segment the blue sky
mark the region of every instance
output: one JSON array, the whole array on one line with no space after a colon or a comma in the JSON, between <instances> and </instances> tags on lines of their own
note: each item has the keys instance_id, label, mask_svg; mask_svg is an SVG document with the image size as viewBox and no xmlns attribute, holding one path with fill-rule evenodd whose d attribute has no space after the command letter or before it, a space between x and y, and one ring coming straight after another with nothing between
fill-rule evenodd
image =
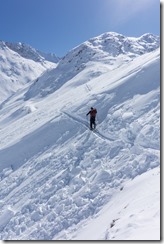
<instances>
[{"instance_id":1,"label":"blue sky","mask_svg":"<svg viewBox=\"0 0 164 244\"><path fill-rule=\"evenodd\" d=\"M0 40L12 42L24 42L41 51L54 53L60 57L64 56L67 52L76 46L89 39L105 32L113 31L128 36L138 37L145 33L152 33L156 35L160 35L160 1L156 0L86 0L0 0Z\"/></svg>"}]
</instances>

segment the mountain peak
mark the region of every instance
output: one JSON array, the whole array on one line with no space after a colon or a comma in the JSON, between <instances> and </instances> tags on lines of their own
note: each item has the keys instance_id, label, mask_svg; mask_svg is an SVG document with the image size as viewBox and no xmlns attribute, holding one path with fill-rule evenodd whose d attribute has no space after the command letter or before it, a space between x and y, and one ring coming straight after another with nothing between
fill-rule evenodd
<instances>
[{"instance_id":1,"label":"mountain peak","mask_svg":"<svg viewBox=\"0 0 164 244\"><path fill-rule=\"evenodd\" d=\"M140 37L127 37L121 34L114 32L107 32L95 37L94 37L88 40L74 48L66 55L67 57L73 54L75 58L76 57L80 54L85 52L85 58L86 56L86 52L90 52L90 55L87 57L91 60L96 58L102 60L105 56L105 60L108 55L108 58L112 57L116 57L123 54L133 58L152 51L160 47L160 40L159 36L156 36L148 33L143 35Z\"/></svg>"},{"instance_id":2,"label":"mountain peak","mask_svg":"<svg viewBox=\"0 0 164 244\"><path fill-rule=\"evenodd\" d=\"M0 210L0 240L34 240L38 241L55 240L107 240L111 241L118 240L160 240L160 234L160 49L144 55L133 53L130 48L141 48L138 43L142 43L145 52L149 50L147 47L148 43L135 38L131 40L113 35L106 35L106 38L95 38L95 42L88 41L72 51L60 62L57 67L46 72L30 86L29 100L25 100L28 84L8 99L0 108L0 179L1 183ZM4 52L0 49L2 56L1 64L8 64L8 59L12 57L10 69L6 71L11 81L11 76L18 63L15 58L20 58L20 63L30 64L26 74L29 79L30 68L34 66L35 72L42 63L25 59L8 48ZM86 115L92 105L97 108L96 128L93 132L89 130L90 122ZM117 53L119 47L128 48ZM17 71L21 72L24 66L19 66ZM131 42L132 47L128 47L128 41ZM1 77L2 85L6 83ZM22 80L22 73L18 79ZM133 54L133 59L128 52ZM5 73L2 66L1 72Z\"/></svg>"},{"instance_id":3,"label":"mountain peak","mask_svg":"<svg viewBox=\"0 0 164 244\"><path fill-rule=\"evenodd\" d=\"M88 72L88 77L95 77L99 76L104 73L115 69L130 62L135 58L144 54L151 52L159 47L159 37L147 34L139 38L133 37L126 37L118 33L114 32L107 32L95 37L90 39L86 41L69 51L60 61L55 69L48 74L47 73L42 77L40 77L37 83L34 83L26 94L27 101L31 96L36 96L40 95L44 97L58 89L65 83L85 70ZM100 63L95 70L89 68L91 63Z\"/></svg>"},{"instance_id":4,"label":"mountain peak","mask_svg":"<svg viewBox=\"0 0 164 244\"><path fill-rule=\"evenodd\" d=\"M148 43L158 43L156 44L160 45L160 40L159 36L157 36L153 34L149 33L146 33L142 35L139 39Z\"/></svg>"},{"instance_id":5,"label":"mountain peak","mask_svg":"<svg viewBox=\"0 0 164 244\"><path fill-rule=\"evenodd\" d=\"M131 53L137 56L154 50L158 48L160 44L160 40L159 37L152 34L147 33L138 38L139 37L127 37L121 34L114 32L107 32L97 37L90 39L89 42L95 47L97 47L102 50L109 53L109 55L113 56L117 56L121 54L127 54Z\"/></svg>"}]
</instances>

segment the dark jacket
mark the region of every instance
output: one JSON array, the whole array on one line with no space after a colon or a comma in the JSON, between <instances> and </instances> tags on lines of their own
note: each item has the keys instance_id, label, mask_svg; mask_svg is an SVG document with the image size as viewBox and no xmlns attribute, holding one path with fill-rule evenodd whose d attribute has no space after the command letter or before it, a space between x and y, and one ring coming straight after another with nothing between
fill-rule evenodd
<instances>
[{"instance_id":1,"label":"dark jacket","mask_svg":"<svg viewBox=\"0 0 164 244\"><path fill-rule=\"evenodd\" d=\"M97 111L94 107L94 109L92 109L86 114L89 115L90 113L90 118L95 118L97 113Z\"/></svg>"}]
</instances>

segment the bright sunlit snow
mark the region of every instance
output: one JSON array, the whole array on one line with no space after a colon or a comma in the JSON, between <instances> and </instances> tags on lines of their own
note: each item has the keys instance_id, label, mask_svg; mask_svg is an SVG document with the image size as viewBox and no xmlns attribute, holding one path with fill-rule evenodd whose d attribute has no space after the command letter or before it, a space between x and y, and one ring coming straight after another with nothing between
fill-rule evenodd
<instances>
[{"instance_id":1,"label":"bright sunlit snow","mask_svg":"<svg viewBox=\"0 0 164 244\"><path fill-rule=\"evenodd\" d=\"M48 69L50 69L56 67L56 63L49 62L52 58L47 55L45 58L40 55L36 50L31 48L30 46L21 44L22 43L14 44L0 41L0 103L1 103L14 93L20 89L22 89L25 85L29 83L33 80L36 79L43 73Z\"/></svg>"},{"instance_id":2,"label":"bright sunlit snow","mask_svg":"<svg viewBox=\"0 0 164 244\"><path fill-rule=\"evenodd\" d=\"M127 38L116 33L106 33L98 37L92 39L73 49L58 63L56 68L47 71L36 80L25 84L22 88L1 104L0 108L0 175L1 183L0 206L0 240L160 240L160 60L159 39L147 33L140 38ZM85 116L91 106L96 107L98 112L96 121L97 127L95 131L89 131L89 117Z\"/></svg>"}]
</instances>

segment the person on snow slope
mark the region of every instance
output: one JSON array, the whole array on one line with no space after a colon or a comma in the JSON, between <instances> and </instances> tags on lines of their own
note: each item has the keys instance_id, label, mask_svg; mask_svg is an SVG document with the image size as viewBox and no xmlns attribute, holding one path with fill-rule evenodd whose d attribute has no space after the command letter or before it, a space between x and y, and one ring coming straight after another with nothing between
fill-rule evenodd
<instances>
[{"instance_id":1,"label":"person on snow slope","mask_svg":"<svg viewBox=\"0 0 164 244\"><path fill-rule=\"evenodd\" d=\"M90 113L90 129L92 130L96 128L96 125L95 120L97 112L96 108L91 107L91 109L86 115L87 117Z\"/></svg>"}]
</instances>

